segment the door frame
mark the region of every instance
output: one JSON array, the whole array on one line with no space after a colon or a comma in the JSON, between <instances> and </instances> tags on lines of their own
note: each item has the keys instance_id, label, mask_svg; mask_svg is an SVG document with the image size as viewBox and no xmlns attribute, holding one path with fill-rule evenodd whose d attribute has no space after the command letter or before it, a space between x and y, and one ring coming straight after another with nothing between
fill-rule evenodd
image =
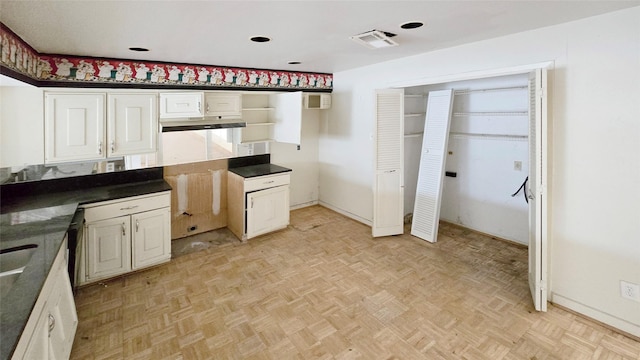
<instances>
[{"instance_id":1,"label":"door frame","mask_svg":"<svg viewBox=\"0 0 640 360\"><path fill-rule=\"evenodd\" d=\"M433 77L427 77L406 81L390 82L385 85L389 88L403 88L418 86L432 85L451 82L472 80L510 75L527 74L538 69L546 69L547 73L554 68L554 61L542 62L511 67L476 71ZM542 270L546 272L546 298L550 299L551 280L550 277L550 265L551 247L549 243L549 231L550 227L549 220L549 183L547 178L546 187L544 190L544 199L542 202L542 213L544 217L540 219L540 223L532 225L541 230L541 235L542 243L546 244L541 255L541 262L546 265L546 269ZM548 155L549 141L545 140L542 144L542 152L547 154L547 161L543 165L542 174L548 177L551 172L549 157ZM548 102L547 105L547 123L542 127L546 133L542 135L548 139L549 133L548 124L550 119L548 112ZM529 230L533 226L529 223ZM547 99L548 97L548 87L547 89Z\"/></svg>"}]
</instances>

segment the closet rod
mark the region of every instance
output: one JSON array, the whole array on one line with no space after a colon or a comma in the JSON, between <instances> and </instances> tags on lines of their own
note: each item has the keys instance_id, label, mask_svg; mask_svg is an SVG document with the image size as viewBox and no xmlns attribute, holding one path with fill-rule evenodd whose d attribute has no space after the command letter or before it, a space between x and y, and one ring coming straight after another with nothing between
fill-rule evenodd
<instances>
[{"instance_id":1,"label":"closet rod","mask_svg":"<svg viewBox=\"0 0 640 360\"><path fill-rule=\"evenodd\" d=\"M517 90L528 89L528 86L517 86L516 87L512 87L490 88L482 89L460 90L454 90L454 95L460 95L473 93L480 92L489 92L500 91Z\"/></svg>"}]
</instances>

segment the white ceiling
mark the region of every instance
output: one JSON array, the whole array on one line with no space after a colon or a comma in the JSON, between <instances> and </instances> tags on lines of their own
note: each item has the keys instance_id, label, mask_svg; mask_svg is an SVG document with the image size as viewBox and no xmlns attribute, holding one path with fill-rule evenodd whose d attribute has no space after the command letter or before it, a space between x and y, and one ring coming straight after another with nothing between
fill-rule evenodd
<instances>
[{"instance_id":1,"label":"white ceiling","mask_svg":"<svg viewBox=\"0 0 640 360\"><path fill-rule=\"evenodd\" d=\"M366 65L565 22L639 5L640 1L522 1L396 1L243 1L87 1L18 1L0 0L0 20L41 53L89 56L298 71L336 72ZM401 46L374 50L366 48L350 40L349 36L374 29L395 33L394 39ZM421 21L427 25L413 30L400 29L399 25L408 21ZM258 35L270 37L273 41L266 43L252 43L248 38ZM150 48L150 52L136 53L127 49L134 46ZM301 65L288 65L287 61L302 61Z\"/></svg>"}]
</instances>

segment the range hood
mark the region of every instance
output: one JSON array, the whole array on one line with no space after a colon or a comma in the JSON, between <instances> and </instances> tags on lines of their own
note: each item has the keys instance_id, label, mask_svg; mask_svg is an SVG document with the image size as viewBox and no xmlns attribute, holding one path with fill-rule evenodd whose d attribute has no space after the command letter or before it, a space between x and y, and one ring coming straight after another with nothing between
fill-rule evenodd
<instances>
[{"instance_id":1,"label":"range hood","mask_svg":"<svg viewBox=\"0 0 640 360\"><path fill-rule=\"evenodd\" d=\"M227 128L237 128L246 127L246 122L240 119L225 119L218 117L203 117L199 118L166 119L160 119L160 124L163 132L194 130L218 129Z\"/></svg>"}]
</instances>

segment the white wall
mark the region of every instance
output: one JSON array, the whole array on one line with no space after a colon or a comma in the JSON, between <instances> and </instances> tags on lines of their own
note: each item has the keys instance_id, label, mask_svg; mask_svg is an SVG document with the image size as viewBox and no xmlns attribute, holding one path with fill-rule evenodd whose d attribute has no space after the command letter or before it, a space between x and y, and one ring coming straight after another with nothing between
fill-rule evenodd
<instances>
[{"instance_id":1,"label":"white wall","mask_svg":"<svg viewBox=\"0 0 640 360\"><path fill-rule=\"evenodd\" d=\"M549 75L551 177L548 191L550 211L550 290L551 300L640 337L640 303L620 298L619 282L623 279L640 285L640 135L640 6L587 19L378 64L334 74L334 105L327 121L321 126L320 153L320 202L367 222L372 220L372 180L373 144L369 137L373 128L374 90L421 79L425 81L460 74L553 61L554 66Z\"/></svg>"},{"instance_id":2,"label":"white wall","mask_svg":"<svg viewBox=\"0 0 640 360\"><path fill-rule=\"evenodd\" d=\"M21 86L0 86L0 167L19 167L44 163L44 128L43 91L38 88L25 84Z\"/></svg>"},{"instance_id":3,"label":"white wall","mask_svg":"<svg viewBox=\"0 0 640 360\"><path fill-rule=\"evenodd\" d=\"M301 141L299 151L296 145L292 144L274 142L270 144L271 162L275 164L287 167L292 169L290 191L290 204L292 208L297 208L317 204L319 196L319 177L318 154L318 143L320 119L326 110L312 110L302 109Z\"/></svg>"}]
</instances>

